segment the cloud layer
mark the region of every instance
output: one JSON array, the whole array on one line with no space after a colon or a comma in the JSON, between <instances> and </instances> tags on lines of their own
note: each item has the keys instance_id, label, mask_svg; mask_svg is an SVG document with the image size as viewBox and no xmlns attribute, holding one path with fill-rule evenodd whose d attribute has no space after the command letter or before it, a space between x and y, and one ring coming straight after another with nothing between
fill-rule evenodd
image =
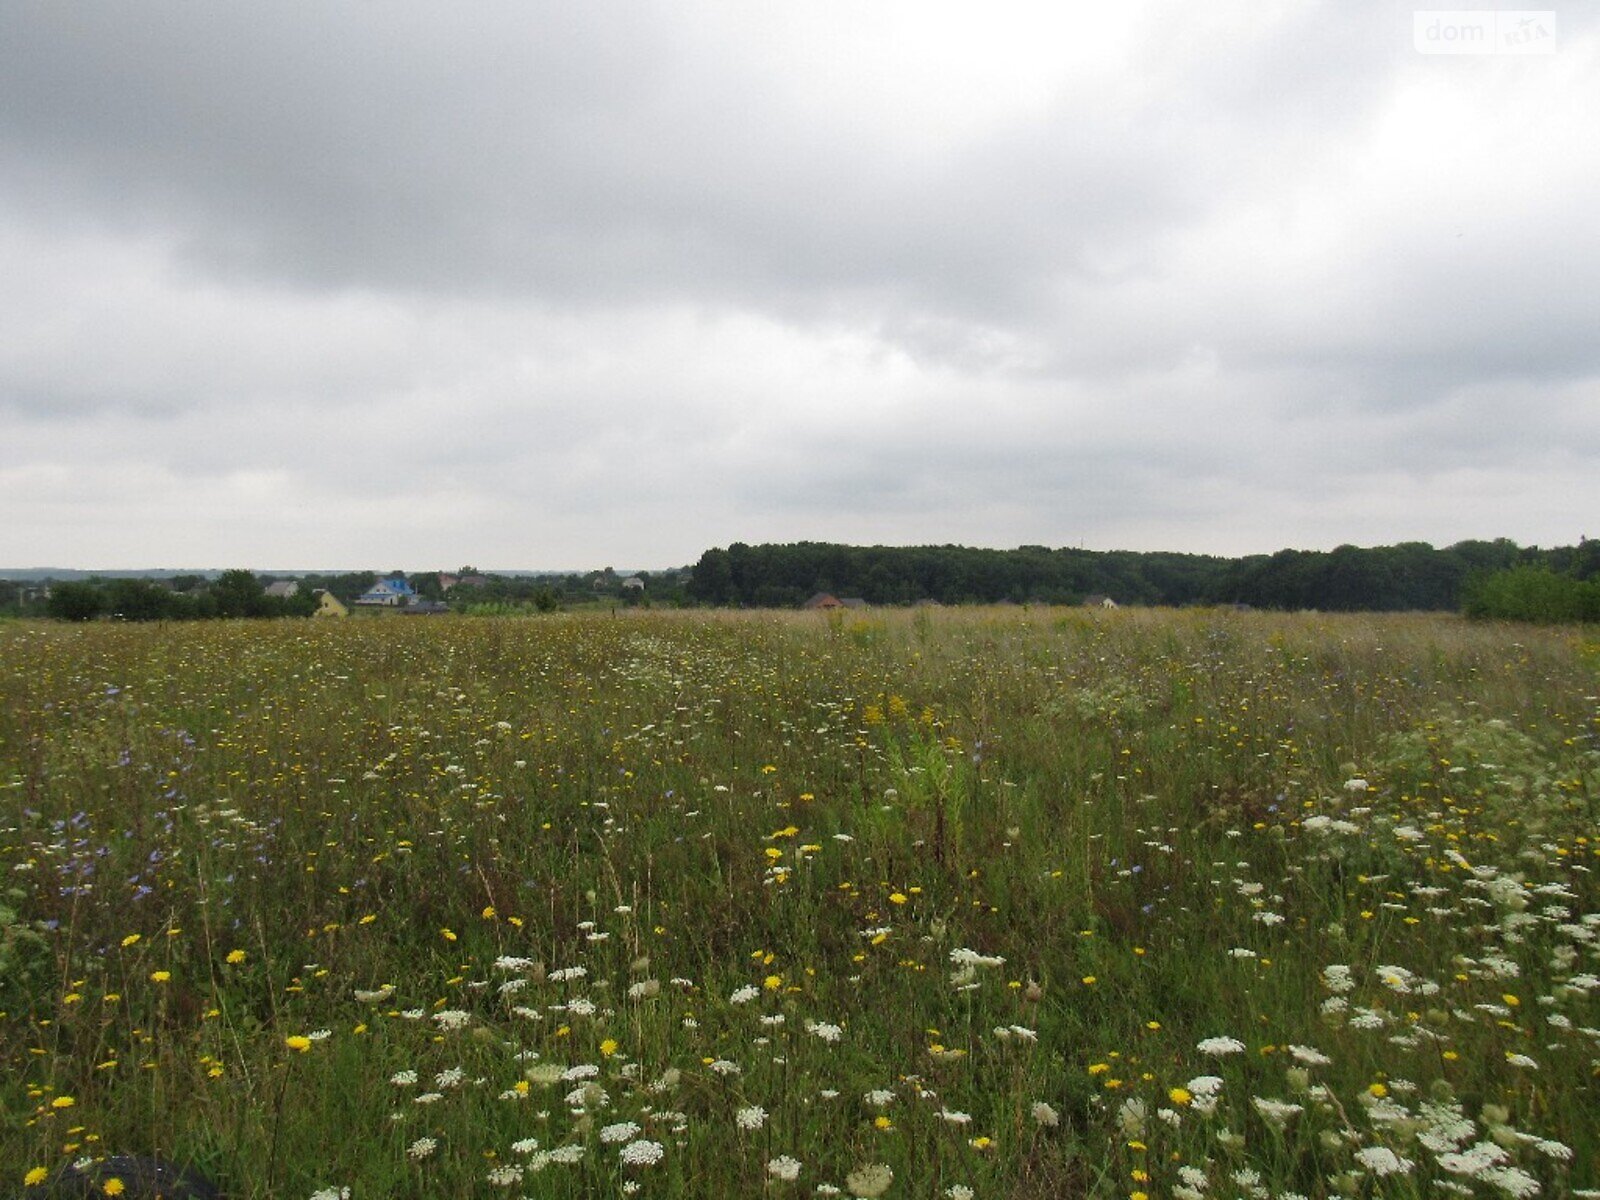
<instances>
[{"instance_id":1,"label":"cloud layer","mask_svg":"<svg viewBox=\"0 0 1600 1200\"><path fill-rule=\"evenodd\" d=\"M1600 33L1584 14L1561 12L1555 55L1434 57L1413 50L1411 11L1388 3L1131 6L1085 16L1038 4L821 3L771 11L730 2L681 4L122 6L8 5L0 19L0 501L0 563L11 565L673 565L735 539L1078 545L1223 552L1478 536L1571 542L1600 507L1600 146L1589 131L1600 97Z\"/></svg>"}]
</instances>

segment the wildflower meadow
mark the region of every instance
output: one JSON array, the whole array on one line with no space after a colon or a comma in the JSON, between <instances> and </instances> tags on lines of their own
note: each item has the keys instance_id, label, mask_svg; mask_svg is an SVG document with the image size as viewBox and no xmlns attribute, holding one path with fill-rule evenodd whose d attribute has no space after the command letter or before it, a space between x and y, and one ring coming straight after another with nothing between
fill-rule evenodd
<instances>
[{"instance_id":1,"label":"wildflower meadow","mask_svg":"<svg viewBox=\"0 0 1600 1200\"><path fill-rule=\"evenodd\" d=\"M823 614L695 612L163 625L0 623L0 1195L43 1193L71 1163L145 1154L203 1171L231 1198L826 1196L1208 1198L1600 1197L1600 661L1592 631L1469 623L1453 617L999 608Z\"/></svg>"}]
</instances>

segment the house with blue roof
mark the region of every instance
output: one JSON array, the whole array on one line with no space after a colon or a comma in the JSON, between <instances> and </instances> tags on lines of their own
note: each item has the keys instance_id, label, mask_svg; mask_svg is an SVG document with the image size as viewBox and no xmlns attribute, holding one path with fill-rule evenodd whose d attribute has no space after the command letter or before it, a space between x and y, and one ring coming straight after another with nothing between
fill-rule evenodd
<instances>
[{"instance_id":1,"label":"house with blue roof","mask_svg":"<svg viewBox=\"0 0 1600 1200\"><path fill-rule=\"evenodd\" d=\"M354 601L355 605L377 607L401 607L409 603L416 595L415 591L402 575L397 575L381 580Z\"/></svg>"}]
</instances>

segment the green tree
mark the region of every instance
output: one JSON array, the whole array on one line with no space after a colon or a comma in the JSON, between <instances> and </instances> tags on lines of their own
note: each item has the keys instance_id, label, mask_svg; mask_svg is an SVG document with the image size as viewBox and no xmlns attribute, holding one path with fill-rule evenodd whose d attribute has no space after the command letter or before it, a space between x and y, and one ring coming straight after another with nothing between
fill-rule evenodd
<instances>
[{"instance_id":1,"label":"green tree","mask_svg":"<svg viewBox=\"0 0 1600 1200\"><path fill-rule=\"evenodd\" d=\"M105 598L99 587L87 582L69 582L56 585L52 588L47 608L48 615L54 618L69 621L87 621L99 615L105 609Z\"/></svg>"},{"instance_id":2,"label":"green tree","mask_svg":"<svg viewBox=\"0 0 1600 1200\"><path fill-rule=\"evenodd\" d=\"M221 617L241 617L262 615L265 609L264 587L258 578L250 571L243 569L231 569L224 572L212 586L210 593L215 602L217 615Z\"/></svg>"},{"instance_id":3,"label":"green tree","mask_svg":"<svg viewBox=\"0 0 1600 1200\"><path fill-rule=\"evenodd\" d=\"M149 579L137 578L119 578L111 581L104 590L106 609L114 618L131 621L150 621L168 618L177 614L177 597L165 587Z\"/></svg>"}]
</instances>

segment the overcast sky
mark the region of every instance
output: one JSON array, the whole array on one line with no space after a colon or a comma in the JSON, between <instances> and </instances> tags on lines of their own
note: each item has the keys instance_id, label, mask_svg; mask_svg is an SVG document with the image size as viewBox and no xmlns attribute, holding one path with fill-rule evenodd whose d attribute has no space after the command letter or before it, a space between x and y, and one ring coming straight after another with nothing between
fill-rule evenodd
<instances>
[{"instance_id":1,"label":"overcast sky","mask_svg":"<svg viewBox=\"0 0 1600 1200\"><path fill-rule=\"evenodd\" d=\"M667 567L733 541L1082 546L1228 553L1497 536L1549 545L1600 535L1600 27L1588 6L1557 10L1551 54L1419 54L1411 8L1388 1L1068 4L859 0L516 3L88 3L0 2L0 567Z\"/></svg>"}]
</instances>

